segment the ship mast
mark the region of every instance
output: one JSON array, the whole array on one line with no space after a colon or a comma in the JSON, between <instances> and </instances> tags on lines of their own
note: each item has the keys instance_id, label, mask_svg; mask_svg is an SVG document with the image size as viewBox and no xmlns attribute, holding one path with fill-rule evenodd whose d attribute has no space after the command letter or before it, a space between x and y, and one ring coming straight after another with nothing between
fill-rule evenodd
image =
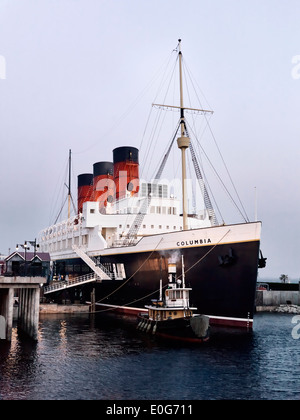
<instances>
[{"instance_id":1,"label":"ship mast","mask_svg":"<svg viewBox=\"0 0 300 420\"><path fill-rule=\"evenodd\" d=\"M190 148L193 155L194 155L192 144L188 135L186 126L185 115L185 109L189 112L203 113L204 114L209 113L213 113L212 111L203 109L191 108L184 107L183 92L182 60L181 43L181 39L179 39L178 49L179 53L179 71L180 93L180 106L169 105L161 104L153 104L151 105L163 109L180 109L180 120L181 136L177 140L177 144L179 149L181 149L182 161L182 196L183 218L183 230L188 230L188 210L187 189L186 166L186 149ZM197 178L202 180L200 169L195 167ZM192 160L195 161L195 158Z\"/></svg>"},{"instance_id":2,"label":"ship mast","mask_svg":"<svg viewBox=\"0 0 300 420\"><path fill-rule=\"evenodd\" d=\"M182 157L182 195L183 217L183 230L188 230L188 215L187 211L188 211L187 197L186 186L187 188L186 181L186 149L189 148L190 143L190 139L186 136L185 123L184 111L183 94L182 71L182 60L181 43L181 39L179 39L179 67L180 89L180 116L181 136L177 140L178 148L181 149Z\"/></svg>"},{"instance_id":3,"label":"ship mast","mask_svg":"<svg viewBox=\"0 0 300 420\"><path fill-rule=\"evenodd\" d=\"M71 210L71 150L69 150L69 171L68 188L68 219L70 218Z\"/></svg>"}]
</instances>

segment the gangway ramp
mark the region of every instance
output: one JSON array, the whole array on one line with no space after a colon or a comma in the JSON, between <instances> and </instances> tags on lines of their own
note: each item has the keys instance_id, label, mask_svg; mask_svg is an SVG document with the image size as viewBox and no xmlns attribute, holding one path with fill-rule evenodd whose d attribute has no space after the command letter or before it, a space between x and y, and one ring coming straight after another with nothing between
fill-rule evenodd
<instances>
[{"instance_id":1,"label":"gangway ramp","mask_svg":"<svg viewBox=\"0 0 300 420\"><path fill-rule=\"evenodd\" d=\"M101 278L94 273L92 273L85 275L76 277L76 278L64 281L59 281L51 284L51 285L44 287L44 293L45 295L51 293L56 292L81 285L98 281L101 281Z\"/></svg>"},{"instance_id":2,"label":"gangway ramp","mask_svg":"<svg viewBox=\"0 0 300 420\"><path fill-rule=\"evenodd\" d=\"M55 282L48 286L44 287L44 294L47 294L82 285L87 283L98 282L105 280L111 281L116 279L114 273L110 273L99 261L97 264L89 257L83 249L77 246L73 246L74 251L93 271L93 273L88 274L81 276L79 276L69 280Z\"/></svg>"},{"instance_id":3,"label":"gangway ramp","mask_svg":"<svg viewBox=\"0 0 300 420\"><path fill-rule=\"evenodd\" d=\"M83 249L78 247L79 246L74 246L72 247L76 254L86 263L101 280L112 280L112 277L108 270L106 270L104 266L98 262L97 266L96 264L86 253Z\"/></svg>"}]
</instances>

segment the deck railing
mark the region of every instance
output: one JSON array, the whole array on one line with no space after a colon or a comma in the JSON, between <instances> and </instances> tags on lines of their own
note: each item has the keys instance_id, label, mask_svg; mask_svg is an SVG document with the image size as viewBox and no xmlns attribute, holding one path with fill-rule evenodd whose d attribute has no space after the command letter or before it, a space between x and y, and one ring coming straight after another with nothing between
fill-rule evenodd
<instances>
[{"instance_id":1,"label":"deck railing","mask_svg":"<svg viewBox=\"0 0 300 420\"><path fill-rule=\"evenodd\" d=\"M88 274L71 279L70 280L62 281L55 282L50 285L45 287L44 290L44 294L46 294L54 292L68 288L77 286L85 283L94 282L98 280L101 280L99 276L98 277L95 273L91 273L89 274Z\"/></svg>"}]
</instances>

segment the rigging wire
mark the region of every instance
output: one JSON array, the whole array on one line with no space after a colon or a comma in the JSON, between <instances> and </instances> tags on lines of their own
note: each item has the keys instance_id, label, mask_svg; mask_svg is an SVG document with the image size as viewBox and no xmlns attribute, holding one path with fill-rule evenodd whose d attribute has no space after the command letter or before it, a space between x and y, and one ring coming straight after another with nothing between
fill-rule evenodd
<instances>
[{"instance_id":1,"label":"rigging wire","mask_svg":"<svg viewBox=\"0 0 300 420\"><path fill-rule=\"evenodd\" d=\"M176 138L176 136L180 127L180 121L179 121L169 144L168 143L165 149L165 150L161 159L158 163L155 169L151 178L151 179L155 179L159 170L163 162L166 158L166 156L170 153L167 151L169 151L174 142Z\"/></svg>"},{"instance_id":2,"label":"rigging wire","mask_svg":"<svg viewBox=\"0 0 300 420\"><path fill-rule=\"evenodd\" d=\"M166 66L165 64L165 69L159 86L155 97L154 100L155 101L159 94L159 93L162 89L163 84L166 77L167 70L169 67L174 50L173 50L168 60ZM139 148L141 150L142 148L145 137L145 136L150 119L152 113L153 107L152 105L151 105L149 114L147 120L146 124L141 141Z\"/></svg>"},{"instance_id":3,"label":"rigging wire","mask_svg":"<svg viewBox=\"0 0 300 420\"><path fill-rule=\"evenodd\" d=\"M195 156L198 162L200 161L201 163L201 169L203 180L204 185L208 192L209 197L212 197L212 199L214 203L214 208L216 208L222 220L222 223L225 224L225 222L221 211L212 189L208 180L205 173L202 161L202 159L199 159L200 153L197 153L197 151L194 147L193 149L194 149ZM195 138L199 149L200 143L197 138L195 134L194 136ZM189 126L189 124L187 121L187 125ZM204 199L204 195L202 194L203 195L203 199ZM192 127L191 130L192 132Z\"/></svg>"},{"instance_id":4,"label":"rigging wire","mask_svg":"<svg viewBox=\"0 0 300 420\"><path fill-rule=\"evenodd\" d=\"M54 225L57 224L58 221L60 217L65 205L67 201L67 198L69 197L66 196L62 206L60 210L54 223Z\"/></svg>"},{"instance_id":5,"label":"rigging wire","mask_svg":"<svg viewBox=\"0 0 300 420\"><path fill-rule=\"evenodd\" d=\"M233 204L237 209L244 221L249 222L249 219L232 178L227 165L219 147L211 127L209 123L209 119L204 112L205 122L199 128L200 136L198 135L194 116L192 118L193 126L189 125L190 129L193 133L198 145L199 150L202 150L214 173L228 195ZM239 207L236 202L236 201L223 181L217 171L212 162L203 148L199 140L207 130L209 130L222 162L239 203ZM187 96L191 107L192 105L190 90L187 81L190 80L190 83L196 95L197 100L203 110L202 102L195 87L195 84L191 72L186 64L185 60L183 60L183 69L186 75L185 79ZM159 113L159 117L157 117L155 129L152 132L146 155L146 162L149 158L149 152L152 147L153 152L152 152L148 165L149 168L153 160L153 154L155 150L152 143L157 144L157 138L154 142L154 138L158 129L159 121L161 121L161 113ZM224 220L220 208L204 173L203 164L201 164L201 169L203 173L203 179L215 204L215 206L221 217L224 224ZM178 55L173 68L172 77L175 80L174 76L177 65ZM169 82L164 99L165 102L169 90L171 82ZM208 102L200 88L199 89L208 104Z\"/></svg>"},{"instance_id":6,"label":"rigging wire","mask_svg":"<svg viewBox=\"0 0 300 420\"><path fill-rule=\"evenodd\" d=\"M96 302L97 303L99 303L111 296L111 295L115 293L128 283L141 269L151 257L158 247L163 240L163 237L162 237L154 249L149 255L146 259L132 275L123 283L116 289L112 292L106 296Z\"/></svg>"},{"instance_id":7,"label":"rigging wire","mask_svg":"<svg viewBox=\"0 0 300 420\"><path fill-rule=\"evenodd\" d=\"M225 237L229 234L231 230L229 229L215 245L207 251L207 253L198 260L191 266L186 270L185 270L184 274L186 274L187 273L202 261L220 244ZM179 280L182 276L182 274L181 273L178 277Z\"/></svg>"},{"instance_id":8,"label":"rigging wire","mask_svg":"<svg viewBox=\"0 0 300 420\"><path fill-rule=\"evenodd\" d=\"M166 113L162 113L161 110L157 114L155 119L155 123L150 134L150 137L146 151L144 161L142 167L146 168L146 164L148 159L148 169L144 169L143 170L145 174L146 179L149 170L152 163L153 155L155 151L157 142L159 137L160 132L166 117ZM176 68L176 61L172 67L171 77L168 76L169 81L164 97L163 102L165 101L170 89L171 82L174 76ZM159 94L162 89L162 85L165 84L164 79L160 85L159 89L154 100L155 102ZM166 77L167 68L163 76ZM151 156L149 156L151 149L152 151ZM156 139L154 143L155 137Z\"/></svg>"},{"instance_id":9,"label":"rigging wire","mask_svg":"<svg viewBox=\"0 0 300 420\"><path fill-rule=\"evenodd\" d=\"M209 102L205 96L204 92L201 89L195 77L193 77L192 73L187 64L185 60L183 60L183 66L185 71L188 76L191 83L197 99L201 107L202 107L202 103L198 94L198 91L200 92L207 104L210 109L214 109L213 108L209 103ZM195 88L194 81L197 84L198 90ZM185 80L187 81L187 77Z\"/></svg>"},{"instance_id":10,"label":"rigging wire","mask_svg":"<svg viewBox=\"0 0 300 420\"><path fill-rule=\"evenodd\" d=\"M191 166L192 168L191 156L189 153L187 156L188 165L188 169L191 182L192 194L192 202L193 214L195 214L196 216L197 210L196 199L195 184L192 175Z\"/></svg>"},{"instance_id":11,"label":"rigging wire","mask_svg":"<svg viewBox=\"0 0 300 420\"><path fill-rule=\"evenodd\" d=\"M155 159L153 159L158 139L158 134L165 120L165 115L163 118L160 112L155 121L155 125L151 133L150 139L147 146L145 156L145 163L142 167L144 171L148 172L152 164ZM240 204L243 210L244 214L239 210L245 221L250 221L239 196L238 193L216 140L206 114L204 113L206 124L202 131L201 137L208 128L213 138L214 142L235 192L238 198ZM199 149L201 149L213 169L214 172L237 208L235 201L224 184L200 143L196 130L195 120L193 115L193 128L189 125L190 129L194 133ZM185 60L183 60L183 68L186 76L185 80L187 87L188 98L191 105L191 98L187 79L189 79L193 87L200 105L202 107L201 101L197 92L191 72L186 64ZM131 104L126 112L122 114L118 122L122 121L131 111L137 104L145 93L153 83L157 76L156 74L155 76L142 92L137 97ZM156 95L155 99L157 98L165 82L173 53L178 50L178 46L177 46L168 59L167 65L164 71L163 77ZM175 75L177 66L178 56L176 54L176 59L172 69L171 76L164 97L164 102L169 92L172 80L175 82ZM144 132L140 144L140 148L143 146L147 129L152 115L152 107L151 107ZM83 153L93 147L93 144L82 152L78 152L74 154ZM205 182L211 194L211 189L204 175ZM72 197L71 197L74 211L76 215L75 205ZM219 212L221 214L218 206L214 197L214 201ZM62 212L62 208L59 213L58 219ZM202 170L204 176L203 165L201 165ZM204 95L199 87L200 92ZM150 151L152 148L152 154Z\"/></svg>"},{"instance_id":12,"label":"rigging wire","mask_svg":"<svg viewBox=\"0 0 300 420\"><path fill-rule=\"evenodd\" d=\"M155 82L158 78L161 72L161 69L165 67L165 62L169 63L171 60L173 54L173 50L168 57L155 73L148 83L141 91L132 101L128 107L112 125L102 136L102 137L83 150L73 153L76 154L83 154L87 152L99 144L99 140L106 138L108 134L115 130L121 123L136 107L141 100L145 95L152 87ZM143 142L143 137L142 136L141 146Z\"/></svg>"},{"instance_id":13,"label":"rigging wire","mask_svg":"<svg viewBox=\"0 0 300 420\"><path fill-rule=\"evenodd\" d=\"M247 219L240 209L229 191L224 182L216 170L210 159L207 154L198 140L196 136L195 137L197 142L202 151L202 152L206 158L212 169L217 178L220 182L224 189L227 193L233 204L236 208L244 220L245 222L249 222L249 219ZM192 127L189 126L192 132L194 132L193 131Z\"/></svg>"},{"instance_id":14,"label":"rigging wire","mask_svg":"<svg viewBox=\"0 0 300 420\"><path fill-rule=\"evenodd\" d=\"M205 113L204 115L207 125L207 126L210 132L214 142L225 169L228 177L236 195L240 205L244 213L243 215L240 209L239 211L242 215L244 220L249 223L249 219L246 211L241 200L228 168L215 136L210 125L207 117ZM195 93L200 105L201 105L201 102L198 94L196 89L195 88L194 83L194 79L191 72L187 66L185 65L186 70ZM208 104L208 102L195 79L195 83L197 84L199 90L207 102ZM233 199L232 197L231 195L231 199Z\"/></svg>"},{"instance_id":15,"label":"rigging wire","mask_svg":"<svg viewBox=\"0 0 300 420\"><path fill-rule=\"evenodd\" d=\"M53 203L51 210L50 208L49 221L49 225L53 225L53 220L57 220L59 216L56 215L54 219L54 211L55 213L58 206L59 199L60 200L61 198L61 207L63 207L64 203L63 203L65 196L64 189L65 185L62 181L62 178L64 182L67 178L68 168L68 161L67 159L65 166L64 168L63 166L62 172L57 181L56 190L57 188L59 193L55 194L56 200L51 200L51 203ZM59 213L60 215L62 211L62 208ZM58 188L59 184L60 185L59 189Z\"/></svg>"},{"instance_id":16,"label":"rigging wire","mask_svg":"<svg viewBox=\"0 0 300 420\"><path fill-rule=\"evenodd\" d=\"M58 205L59 196L61 195L61 204L60 209L57 215L56 216L55 221L53 224L56 224L60 218L63 212L66 202L68 198L68 194L66 194L66 192L64 188L66 187L69 192L69 187L67 184L67 180L69 180L69 166L70 162L68 158L65 166L63 180L64 178L64 182L61 183L61 186L58 194L56 195L57 199L55 203L54 207L52 211L51 218L52 219L53 216L53 212L54 212ZM75 216L77 212L72 192L72 186L71 188L71 201L74 213ZM70 178L74 180L76 178L73 165L72 166L73 178L72 177ZM52 220L49 223L51 226L52 222ZM73 180L73 188L74 186L74 182ZM73 189L76 191L77 188Z\"/></svg>"},{"instance_id":17,"label":"rigging wire","mask_svg":"<svg viewBox=\"0 0 300 420\"><path fill-rule=\"evenodd\" d=\"M76 183L77 177L77 173L78 173L75 169L74 160L73 158L71 167L72 171L72 186L71 191L74 191L77 193L75 195L76 197L78 203L78 198L77 181ZM75 217L78 213L78 210L75 204L74 199L74 194L71 193L71 200L73 208L74 214ZM72 153L73 155L73 152Z\"/></svg>"},{"instance_id":18,"label":"rigging wire","mask_svg":"<svg viewBox=\"0 0 300 420\"><path fill-rule=\"evenodd\" d=\"M207 120L208 127L214 140L216 146L218 150L221 157L222 161L224 165L228 176L231 182L233 188L237 196L239 202L241 206L243 211L244 211L244 215L243 216L245 221L248 222L250 221L246 211L242 202L239 195L232 178L229 171L226 163L220 150L215 137L212 130L210 125L208 121Z\"/></svg>"},{"instance_id":19,"label":"rigging wire","mask_svg":"<svg viewBox=\"0 0 300 420\"><path fill-rule=\"evenodd\" d=\"M100 303L104 300L111 296L119 290L131 280L141 269L144 265L150 258L160 244L160 243L163 239L162 237L156 247L147 258L140 266L133 275L128 278L123 284L108 295L101 299L96 302L95 301L95 305ZM184 274L188 273L188 272L205 259L222 241L230 232L230 228L212 248L211 248L192 265L187 269L184 272ZM154 294L159 292L159 289L156 290L140 298L128 303L127 303L122 306L128 306L134 303L138 302L147 298ZM115 310L117 308L109 308L102 310L98 311L94 311L93 313L111 311ZM176 278L179 279L182 277L182 273ZM162 287L164 289L169 285L166 285ZM89 305L92 306L92 304Z\"/></svg>"},{"instance_id":20,"label":"rigging wire","mask_svg":"<svg viewBox=\"0 0 300 420\"><path fill-rule=\"evenodd\" d=\"M209 197L212 196L216 207L221 215L219 208L211 189L207 178L205 174L204 167L202 161L197 155L196 151L191 141L190 149L191 155L193 151L195 161L197 162L193 162L195 167L195 171L197 172L196 165L198 165L200 172L201 170L202 185L199 185L202 193L205 208L209 210L213 210ZM185 77L186 86L186 90L190 106L191 108L192 106L191 96L189 86L187 82L187 77ZM193 123L193 130L195 138L197 138L196 130L197 130L195 118L193 112L191 116ZM202 110L204 108L199 98L198 102ZM186 67L184 62L183 69L185 75L186 73ZM218 224L216 217L214 215L214 224ZM205 125L202 131L202 136L205 131ZM186 118L187 126L188 124L188 119ZM200 181L198 178L198 184ZM199 157L201 158L201 153ZM199 161L201 163L199 166ZM203 113L206 115L206 112Z\"/></svg>"}]
</instances>

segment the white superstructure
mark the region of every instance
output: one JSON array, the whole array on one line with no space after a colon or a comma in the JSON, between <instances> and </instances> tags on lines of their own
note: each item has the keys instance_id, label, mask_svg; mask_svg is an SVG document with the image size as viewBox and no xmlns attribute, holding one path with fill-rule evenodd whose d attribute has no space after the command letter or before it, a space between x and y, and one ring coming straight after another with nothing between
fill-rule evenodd
<instances>
[{"instance_id":1,"label":"white superstructure","mask_svg":"<svg viewBox=\"0 0 300 420\"><path fill-rule=\"evenodd\" d=\"M124 246L128 240L128 233L135 221L136 217L143 206L143 202L147 199L145 190L150 184L142 184L140 192L138 197L127 197L114 204L108 203L106 207L99 209L99 202L84 202L82 213L69 219L46 228L39 233L38 243L42 252L47 252L56 257L74 253L73 246L81 247L88 251L99 251L107 248ZM153 192L150 203L142 222L138 233L135 242L139 241L142 237L151 235L174 232L183 230L183 219L180 213L180 201L171 195L167 184L160 184L152 183ZM189 229L211 227L211 222L207 211L188 218Z\"/></svg>"}]
</instances>

